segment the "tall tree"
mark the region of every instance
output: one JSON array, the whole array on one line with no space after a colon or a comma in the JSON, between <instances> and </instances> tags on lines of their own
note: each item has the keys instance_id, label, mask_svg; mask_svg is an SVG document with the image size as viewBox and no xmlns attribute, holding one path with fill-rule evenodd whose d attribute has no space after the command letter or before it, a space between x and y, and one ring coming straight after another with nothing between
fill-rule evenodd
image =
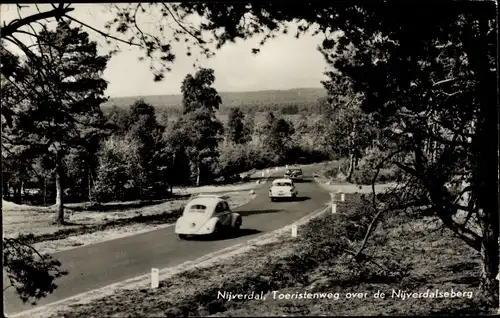
<instances>
[{"instance_id":1,"label":"tall tree","mask_svg":"<svg viewBox=\"0 0 500 318\"><path fill-rule=\"evenodd\" d=\"M144 174L141 162L139 141L129 136L113 135L104 141L102 146L98 153L99 163L96 175L96 180L95 189L98 200L100 201L121 200L130 195L130 191L136 194L137 184L141 182L140 177Z\"/></svg>"},{"instance_id":2,"label":"tall tree","mask_svg":"<svg viewBox=\"0 0 500 318\"><path fill-rule=\"evenodd\" d=\"M249 137L250 141L251 141L255 133L255 112L253 111L251 111L246 114L244 122L244 128L246 132L246 133Z\"/></svg>"},{"instance_id":3,"label":"tall tree","mask_svg":"<svg viewBox=\"0 0 500 318\"><path fill-rule=\"evenodd\" d=\"M223 132L223 125L215 116L212 111L205 108L200 108L183 116L175 123L174 132L171 138L174 149L181 149L189 160L191 167L191 174L197 186L201 185L204 180L203 175L204 172L209 172L209 168L215 164L218 156L218 145L221 140L221 136Z\"/></svg>"},{"instance_id":4,"label":"tall tree","mask_svg":"<svg viewBox=\"0 0 500 318\"><path fill-rule=\"evenodd\" d=\"M191 166L192 174L196 185L200 185L203 180L202 172L209 172L209 168L214 166L218 155L218 144L224 131L222 123L216 118L215 113L222 101L215 88L211 87L215 81L214 70L201 68L195 75L188 74L182 83L181 89L183 97L184 114L180 118L175 124L171 143L177 153L181 148L189 159Z\"/></svg>"},{"instance_id":5,"label":"tall tree","mask_svg":"<svg viewBox=\"0 0 500 318\"><path fill-rule=\"evenodd\" d=\"M481 255L483 262L481 277L481 287L490 305L498 302L497 285L495 278L498 272L498 203L497 184L498 166L493 158L498 155L490 141L496 142L498 134L496 124L492 119L497 115L494 107L497 65L495 59L496 41L495 20L485 12L465 12L454 7L448 11L437 10L432 12L417 5L410 5L395 15L390 15L395 7L382 6L388 11L376 10L376 14L363 8L350 18L366 18L365 22L359 24L360 29L348 28L335 46L328 47L323 52L326 59L354 83L354 91L365 94L360 105L362 109L374 115L380 125L385 129L386 145L379 145L381 149L388 150L387 144L392 147L390 155L382 160L396 164L405 174L405 186L393 192L398 207L416 209L421 207L423 197L430 210L460 238ZM348 57L344 52L356 48L356 55ZM472 199L464 201L464 195L468 195Z\"/></svg>"},{"instance_id":6,"label":"tall tree","mask_svg":"<svg viewBox=\"0 0 500 318\"><path fill-rule=\"evenodd\" d=\"M125 135L130 125L130 117L129 110L125 108L120 108L114 104L106 115L105 113L106 118L108 119L108 123L114 127L114 134Z\"/></svg>"},{"instance_id":7,"label":"tall tree","mask_svg":"<svg viewBox=\"0 0 500 318\"><path fill-rule=\"evenodd\" d=\"M264 147L269 153L273 154L275 158L274 160L276 164L283 162L286 156L293 135L295 131L292 123L282 118L276 117L273 112L266 113L266 118L263 125L260 129L261 140Z\"/></svg>"},{"instance_id":8,"label":"tall tree","mask_svg":"<svg viewBox=\"0 0 500 318\"><path fill-rule=\"evenodd\" d=\"M130 113L130 123L127 135L136 140L139 148L141 170L143 173L138 180L142 181L142 187L147 188L151 188L156 191L160 187L166 183L168 177L166 174L169 162L168 153L164 152L166 145L163 141L163 134L165 127L161 126L157 121L155 108L151 105L144 102L144 100L138 100L132 105Z\"/></svg>"},{"instance_id":9,"label":"tall tree","mask_svg":"<svg viewBox=\"0 0 500 318\"><path fill-rule=\"evenodd\" d=\"M245 116L240 108L234 107L229 110L229 113L226 134L230 141L236 144L242 144L247 143L251 139L251 135L249 133L249 129L245 125Z\"/></svg>"},{"instance_id":10,"label":"tall tree","mask_svg":"<svg viewBox=\"0 0 500 318\"><path fill-rule=\"evenodd\" d=\"M378 129L376 124L371 115L364 112L360 109L361 102L363 95L353 90L353 83L345 76L334 69L325 73L330 79L323 82L328 94L321 118L314 127L315 135L317 142L336 156L349 158L349 167L347 173L347 180L350 181L356 168L366 149L373 146L373 141L377 136Z\"/></svg>"},{"instance_id":11,"label":"tall tree","mask_svg":"<svg viewBox=\"0 0 500 318\"><path fill-rule=\"evenodd\" d=\"M206 108L212 111L218 110L222 101L216 89L212 87L215 81L214 70L210 69L202 68L197 71L195 75L188 74L182 82L181 90L183 98L183 106L184 114L195 111L200 108Z\"/></svg>"},{"instance_id":12,"label":"tall tree","mask_svg":"<svg viewBox=\"0 0 500 318\"><path fill-rule=\"evenodd\" d=\"M105 99L103 95L107 85L106 81L100 77L108 62L108 56L98 56L96 43L89 41L88 34L77 28L72 28L64 23L60 23L54 32L47 29L41 32L38 52L25 62L4 69L8 72L1 74L8 79L13 91L23 98L13 108L17 114L12 123L2 134L2 146L7 149L15 147L24 147L24 151L20 154L22 158L28 158L37 154L49 154L55 168L57 194L56 199L57 211L56 222L64 224L64 188L67 184L65 180L65 157L71 148L87 148L92 135L99 135L104 125L104 118L99 106ZM52 43L44 46L43 43Z\"/></svg>"}]
</instances>

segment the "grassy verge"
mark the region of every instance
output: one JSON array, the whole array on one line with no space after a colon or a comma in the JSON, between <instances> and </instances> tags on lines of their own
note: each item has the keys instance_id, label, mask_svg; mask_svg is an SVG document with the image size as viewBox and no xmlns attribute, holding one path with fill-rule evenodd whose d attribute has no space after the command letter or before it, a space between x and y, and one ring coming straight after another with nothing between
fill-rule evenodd
<instances>
[{"instance_id":1,"label":"grassy verge","mask_svg":"<svg viewBox=\"0 0 500 318\"><path fill-rule=\"evenodd\" d=\"M187 202L188 198L160 203L156 205L148 205L141 208L136 208L126 209L124 206L113 209L105 206L98 210L94 207L83 206L78 208L74 207L72 212L67 213L67 218L73 220L59 229L53 225L49 233L25 234L19 234L17 238L23 240L28 244L32 244L50 241L62 240L98 232L113 238L119 233L113 233L113 229L119 230L123 229L128 231L122 235L131 234L135 231L147 230L148 228L155 229L157 225L174 223L182 213L183 205ZM225 194L230 197L229 202L231 208L235 208L252 200L256 196L243 192L230 192ZM98 238L91 238L95 241Z\"/></svg>"},{"instance_id":2,"label":"grassy verge","mask_svg":"<svg viewBox=\"0 0 500 318\"><path fill-rule=\"evenodd\" d=\"M346 202L339 202L336 215L326 214L300 228L298 238L284 238L279 242L258 247L247 253L210 267L191 270L162 281L158 289L122 290L111 296L86 304L74 305L70 311L56 315L65 317L110 316L118 315L135 316L208 316L328 315L341 316L362 315L435 315L488 313L490 309L479 306L478 291L478 280L479 262L478 255L446 231L438 232L432 219L426 218L411 219L401 214L387 215L383 225L378 227L366 248L364 256L353 262L346 250L357 250L374 211L363 202L360 195L346 195ZM438 289L442 292L450 292L452 288L463 293L467 297L443 298L412 298L404 299L393 297L392 292L423 292ZM306 291L337 294L339 299L273 299L273 295L302 293ZM218 298L218 292L238 294L264 293L266 300L230 300ZM363 293L364 297L347 298L347 293ZM385 299L372 297L378 291L385 293Z\"/></svg>"},{"instance_id":3,"label":"grassy verge","mask_svg":"<svg viewBox=\"0 0 500 318\"><path fill-rule=\"evenodd\" d=\"M156 224L173 223L182 213L182 209L178 209L171 211L167 211L159 214L151 215L140 215L133 217L114 220L100 224L92 225L80 225L75 228L62 229L52 233L38 235L28 234L21 234L17 237L28 244L32 244L52 240L58 240L67 238L73 236L101 231L105 231L106 230L133 224Z\"/></svg>"}]
</instances>

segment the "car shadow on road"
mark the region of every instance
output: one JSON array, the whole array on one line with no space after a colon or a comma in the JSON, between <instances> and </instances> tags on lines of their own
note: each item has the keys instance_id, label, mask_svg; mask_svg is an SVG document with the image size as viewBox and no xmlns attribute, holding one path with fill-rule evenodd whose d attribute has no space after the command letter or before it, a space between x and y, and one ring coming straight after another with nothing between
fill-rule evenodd
<instances>
[{"instance_id":1,"label":"car shadow on road","mask_svg":"<svg viewBox=\"0 0 500 318\"><path fill-rule=\"evenodd\" d=\"M237 213L241 216L249 216L253 215L262 214L274 213L283 212L283 210L279 209L266 209L264 210L252 210L238 211L234 211Z\"/></svg>"},{"instance_id":2,"label":"car shadow on road","mask_svg":"<svg viewBox=\"0 0 500 318\"><path fill-rule=\"evenodd\" d=\"M233 239L237 238L256 234L261 233L261 230L243 228L237 231L231 231L225 232L219 235L214 235L198 236L190 238L189 239L189 240L194 241L216 241Z\"/></svg>"},{"instance_id":3,"label":"car shadow on road","mask_svg":"<svg viewBox=\"0 0 500 318\"><path fill-rule=\"evenodd\" d=\"M295 201L299 201L300 202L310 200L311 198L307 196L299 196L301 197L297 197L295 200Z\"/></svg>"},{"instance_id":4,"label":"car shadow on road","mask_svg":"<svg viewBox=\"0 0 500 318\"><path fill-rule=\"evenodd\" d=\"M311 198L307 196L301 196L303 197L298 197L294 199L288 198L277 199L273 202L275 203L284 202L300 202L308 200L312 199Z\"/></svg>"},{"instance_id":5,"label":"car shadow on road","mask_svg":"<svg viewBox=\"0 0 500 318\"><path fill-rule=\"evenodd\" d=\"M310 183L313 181L309 179L303 179L301 180L294 180L294 183L298 184L303 183Z\"/></svg>"}]
</instances>

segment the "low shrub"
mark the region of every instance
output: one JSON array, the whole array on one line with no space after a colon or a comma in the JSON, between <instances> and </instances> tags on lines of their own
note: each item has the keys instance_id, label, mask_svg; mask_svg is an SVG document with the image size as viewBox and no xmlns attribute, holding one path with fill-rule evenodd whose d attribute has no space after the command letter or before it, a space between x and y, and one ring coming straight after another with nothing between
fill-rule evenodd
<instances>
[{"instance_id":1,"label":"low shrub","mask_svg":"<svg viewBox=\"0 0 500 318\"><path fill-rule=\"evenodd\" d=\"M376 174L376 170L372 167L368 165L364 165L357 168L353 173L353 177L351 181L353 183L363 185L371 185ZM400 173L398 167L393 167L389 168L384 168L380 170L374 183L382 183L395 182L400 177Z\"/></svg>"}]
</instances>

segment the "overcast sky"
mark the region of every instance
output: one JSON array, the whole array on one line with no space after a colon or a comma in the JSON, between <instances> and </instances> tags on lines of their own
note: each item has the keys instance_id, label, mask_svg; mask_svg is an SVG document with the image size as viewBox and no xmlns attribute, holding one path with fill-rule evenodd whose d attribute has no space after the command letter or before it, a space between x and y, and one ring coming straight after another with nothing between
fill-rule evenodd
<instances>
[{"instance_id":1,"label":"overcast sky","mask_svg":"<svg viewBox=\"0 0 500 318\"><path fill-rule=\"evenodd\" d=\"M286 89L308 87L321 87L320 81L325 79L324 73L326 64L322 56L315 47L322 41L321 36L306 35L297 40L292 33L272 40L265 44L258 55L251 54L251 50L260 39L254 39L246 42L242 41L224 46L216 55L208 60L201 58L201 66L214 69L216 78L215 86L220 92L235 91L248 91L274 89ZM180 94L180 85L186 74L195 72L193 65L194 57L188 57L181 52L176 52L177 57L171 71L162 82L155 83L148 67L148 62L141 62L137 60L141 53L135 49L124 47L123 51L111 59L104 74L105 79L109 82L107 93L110 97L145 95ZM70 14L84 23L101 28L110 17L104 4L74 4L75 10ZM1 5L1 21L8 23L13 19L17 18L17 11L15 5ZM22 10L23 17L37 9L32 6ZM103 41L94 32L88 31L93 39ZM42 10L49 5L38 5Z\"/></svg>"}]
</instances>

